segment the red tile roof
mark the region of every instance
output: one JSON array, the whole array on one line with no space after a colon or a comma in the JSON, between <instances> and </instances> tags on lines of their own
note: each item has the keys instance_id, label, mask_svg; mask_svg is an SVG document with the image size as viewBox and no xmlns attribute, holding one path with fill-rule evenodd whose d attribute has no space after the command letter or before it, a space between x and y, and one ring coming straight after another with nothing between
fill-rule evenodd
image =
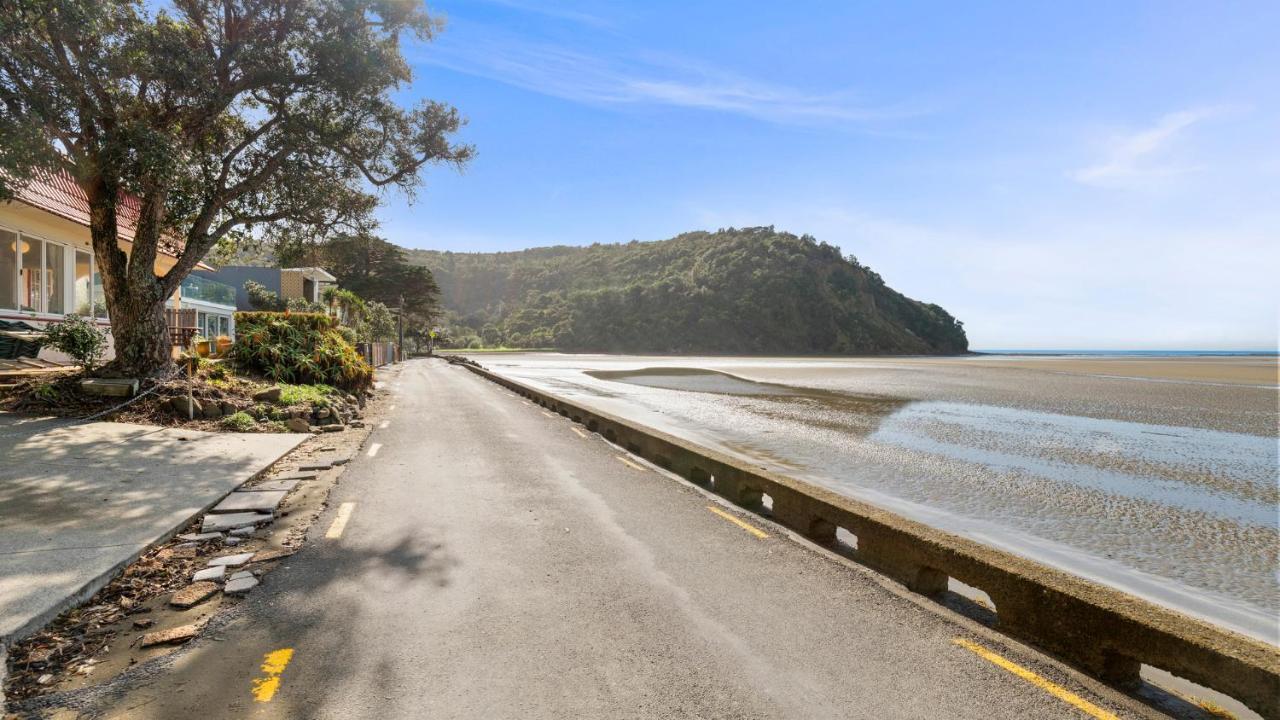
<instances>
[{"instance_id":1,"label":"red tile roof","mask_svg":"<svg viewBox=\"0 0 1280 720\"><path fill-rule=\"evenodd\" d=\"M87 197L83 190L67 172L62 171L54 173L39 173L15 191L16 199L26 204L48 212L86 227L90 227L90 209ZM139 214L139 202L136 196L125 194L120 201L117 213L118 238L131 243L135 236ZM172 237L163 237L158 251L171 257L177 257L183 246L182 242Z\"/></svg>"}]
</instances>

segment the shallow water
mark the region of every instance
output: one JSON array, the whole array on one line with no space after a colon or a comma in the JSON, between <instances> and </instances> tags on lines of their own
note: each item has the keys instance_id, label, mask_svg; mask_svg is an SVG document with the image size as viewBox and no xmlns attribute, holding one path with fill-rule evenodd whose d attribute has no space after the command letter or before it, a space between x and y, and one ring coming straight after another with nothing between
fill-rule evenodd
<instances>
[{"instance_id":1,"label":"shallow water","mask_svg":"<svg viewBox=\"0 0 1280 720\"><path fill-rule=\"evenodd\" d=\"M1019 553L1280 644L1280 509L1274 387L1211 385L1200 381L1145 383L1142 378L1114 378L1010 366L989 367L966 361L686 358L634 358L623 356L518 355L480 358L497 372L831 488L963 535Z\"/></svg>"}]
</instances>

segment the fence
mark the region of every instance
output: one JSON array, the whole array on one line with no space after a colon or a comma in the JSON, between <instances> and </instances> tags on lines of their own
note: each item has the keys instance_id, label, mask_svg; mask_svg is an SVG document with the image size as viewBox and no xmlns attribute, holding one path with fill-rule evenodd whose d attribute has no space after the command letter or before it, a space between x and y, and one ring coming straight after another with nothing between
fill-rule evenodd
<instances>
[{"instance_id":1,"label":"fence","mask_svg":"<svg viewBox=\"0 0 1280 720\"><path fill-rule=\"evenodd\" d=\"M357 351L374 367L380 367L400 360L400 354L396 342L363 342L357 344Z\"/></svg>"}]
</instances>

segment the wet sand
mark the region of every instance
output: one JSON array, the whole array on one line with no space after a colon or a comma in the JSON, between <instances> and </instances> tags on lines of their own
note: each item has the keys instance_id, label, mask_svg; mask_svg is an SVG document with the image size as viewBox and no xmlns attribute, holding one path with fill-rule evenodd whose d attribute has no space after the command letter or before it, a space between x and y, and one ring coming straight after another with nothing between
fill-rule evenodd
<instances>
[{"instance_id":1,"label":"wet sand","mask_svg":"<svg viewBox=\"0 0 1280 720\"><path fill-rule=\"evenodd\" d=\"M495 371L874 503L936 526L1046 562L1280 644L1280 483L1277 479L1277 415L1276 358L1087 358L972 356L959 358L726 358L533 354L479 358Z\"/></svg>"}]
</instances>

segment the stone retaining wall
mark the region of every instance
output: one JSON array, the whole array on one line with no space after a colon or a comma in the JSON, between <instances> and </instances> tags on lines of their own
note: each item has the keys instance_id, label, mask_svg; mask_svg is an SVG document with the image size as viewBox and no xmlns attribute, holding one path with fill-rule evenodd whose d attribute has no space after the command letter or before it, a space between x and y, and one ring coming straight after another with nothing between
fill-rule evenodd
<instances>
[{"instance_id":1,"label":"stone retaining wall","mask_svg":"<svg viewBox=\"0 0 1280 720\"><path fill-rule=\"evenodd\" d=\"M733 458L673 436L574 403L468 364L466 368L586 427L625 449L750 509L760 507L763 494L772 498L772 519L822 544L833 544L839 527L858 538L853 558L920 593L935 596L946 591L949 577L984 591L993 599L1000 631L1042 649L1100 679L1125 687L1138 684L1140 665L1147 664L1236 698L1266 718L1280 718L1280 649L1113 589L915 522L885 510L795 479L749 466Z\"/></svg>"}]
</instances>

